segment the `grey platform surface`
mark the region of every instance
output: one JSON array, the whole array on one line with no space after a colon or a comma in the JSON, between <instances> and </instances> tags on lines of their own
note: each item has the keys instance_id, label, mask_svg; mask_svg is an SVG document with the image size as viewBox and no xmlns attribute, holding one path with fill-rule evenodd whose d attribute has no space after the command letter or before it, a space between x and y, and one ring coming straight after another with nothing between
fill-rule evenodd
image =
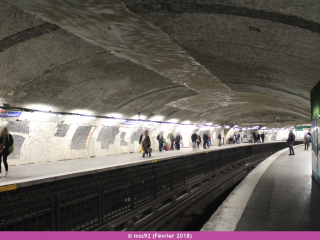
<instances>
[{"instance_id":1,"label":"grey platform surface","mask_svg":"<svg viewBox=\"0 0 320 240\"><path fill-rule=\"evenodd\" d=\"M285 150L274 159L264 160L271 162L264 168L259 166L248 175L246 179L234 190L211 218L204 226L202 230L209 231L220 230L253 231L320 231L320 185L312 177L311 149L306 152L302 145L295 147L295 156L288 156L288 150ZM261 172L258 181L254 180ZM249 187L253 187L251 192Z\"/></svg>"},{"instance_id":2,"label":"grey platform surface","mask_svg":"<svg viewBox=\"0 0 320 240\"><path fill-rule=\"evenodd\" d=\"M238 144L224 145L221 147L215 146L211 146L210 149L202 149L194 151L190 148L183 148L178 151L176 150L159 153L161 152L156 151L152 153L152 157L148 157L142 158L140 153L132 153L101 157L88 158L69 160L24 165L14 166L9 166L9 176L5 178L0 178L0 186L3 186L13 184L17 184L17 187L22 187L63 179L71 176L78 176L101 171L111 170L127 166L131 166L145 163L149 163L155 160L161 161L172 157L176 157L182 155L186 155L221 149L231 148L243 146L247 146L250 145L246 143L244 144ZM1 170L4 170L3 166Z\"/></svg>"}]
</instances>

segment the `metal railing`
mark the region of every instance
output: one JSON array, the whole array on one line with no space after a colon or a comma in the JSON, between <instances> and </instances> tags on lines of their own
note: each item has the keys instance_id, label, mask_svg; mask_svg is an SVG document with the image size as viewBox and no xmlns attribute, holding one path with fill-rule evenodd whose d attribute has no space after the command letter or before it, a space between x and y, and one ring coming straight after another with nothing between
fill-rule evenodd
<instances>
[{"instance_id":1,"label":"metal railing","mask_svg":"<svg viewBox=\"0 0 320 240\"><path fill-rule=\"evenodd\" d=\"M232 168L236 168L256 159L266 153L271 154L288 146L284 142L256 145L251 145L183 156L154 163L145 164L87 175L79 177L72 177L67 179L21 188L11 191L0 193L0 231L24 231L28 230L39 231L58 230L62 231L71 230L93 230L119 219L127 224L132 224L136 220L148 215L157 208L163 206L173 195L177 198L186 192L187 187L193 184L194 180L213 175L217 175Z\"/></svg>"}]
</instances>

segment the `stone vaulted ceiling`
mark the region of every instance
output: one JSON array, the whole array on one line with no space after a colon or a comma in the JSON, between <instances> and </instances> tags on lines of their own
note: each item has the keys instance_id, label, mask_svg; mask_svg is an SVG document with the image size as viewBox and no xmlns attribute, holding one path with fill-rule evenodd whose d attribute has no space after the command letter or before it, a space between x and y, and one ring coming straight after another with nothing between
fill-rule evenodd
<instances>
[{"instance_id":1,"label":"stone vaulted ceiling","mask_svg":"<svg viewBox=\"0 0 320 240\"><path fill-rule=\"evenodd\" d=\"M96 115L106 115L112 113L119 113L129 118L140 112L148 118L157 115L163 116L165 120L174 119L195 121L204 120L208 122L247 125L289 126L310 122L310 91L319 80L320 72L320 2L313 0L300 1L246 0L233 0L229 1L207 0L200 1L190 0L171 1L167 0L112 0L108 1L92 0L28 0L0 0L0 103L6 103L12 106L25 107L43 105L49 106L50 110L71 112L77 109L89 110ZM280 122L274 122L277 116Z\"/></svg>"}]
</instances>

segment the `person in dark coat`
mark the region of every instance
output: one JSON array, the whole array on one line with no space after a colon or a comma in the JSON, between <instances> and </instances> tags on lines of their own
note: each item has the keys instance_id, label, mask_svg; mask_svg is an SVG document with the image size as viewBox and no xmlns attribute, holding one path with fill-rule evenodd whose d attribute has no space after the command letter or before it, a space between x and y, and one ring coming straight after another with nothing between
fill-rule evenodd
<instances>
[{"instance_id":1,"label":"person in dark coat","mask_svg":"<svg viewBox=\"0 0 320 240\"><path fill-rule=\"evenodd\" d=\"M180 150L180 143L182 138L180 134L178 133L175 139L176 150Z\"/></svg>"},{"instance_id":2,"label":"person in dark coat","mask_svg":"<svg viewBox=\"0 0 320 240\"><path fill-rule=\"evenodd\" d=\"M261 138L263 144L264 143L265 135L263 131L261 134Z\"/></svg>"},{"instance_id":3,"label":"person in dark coat","mask_svg":"<svg viewBox=\"0 0 320 240\"><path fill-rule=\"evenodd\" d=\"M142 147L143 153L142 157L146 157L145 156L146 153L148 156L148 153L150 158L151 156L150 148L151 146L151 141L149 136L148 135L148 131L145 131L143 136L142 139Z\"/></svg>"},{"instance_id":4,"label":"person in dark coat","mask_svg":"<svg viewBox=\"0 0 320 240\"><path fill-rule=\"evenodd\" d=\"M163 136L163 132L160 132L157 137L157 139L159 143L159 152L162 152L163 150L163 146L165 141Z\"/></svg>"},{"instance_id":5,"label":"person in dark coat","mask_svg":"<svg viewBox=\"0 0 320 240\"><path fill-rule=\"evenodd\" d=\"M288 142L290 154L288 155L295 155L293 148L293 147L295 140L295 133L294 135L293 130L290 130L290 132L288 136L287 142Z\"/></svg>"},{"instance_id":6,"label":"person in dark coat","mask_svg":"<svg viewBox=\"0 0 320 240\"><path fill-rule=\"evenodd\" d=\"M203 134L203 148L206 149L207 148L208 140L208 135L207 134Z\"/></svg>"},{"instance_id":7,"label":"person in dark coat","mask_svg":"<svg viewBox=\"0 0 320 240\"><path fill-rule=\"evenodd\" d=\"M196 150L197 146L197 139L198 137L196 133L193 133L191 137L193 150Z\"/></svg>"},{"instance_id":8,"label":"person in dark coat","mask_svg":"<svg viewBox=\"0 0 320 240\"><path fill-rule=\"evenodd\" d=\"M13 146L13 139L11 133L10 135L7 128L4 128L1 133L0 142L0 177L2 177L1 168L1 164L3 160L6 172L4 176L5 177L9 176L8 175L8 166L7 159L10 153L9 150L10 147Z\"/></svg>"},{"instance_id":9,"label":"person in dark coat","mask_svg":"<svg viewBox=\"0 0 320 240\"><path fill-rule=\"evenodd\" d=\"M257 138L257 142L260 143L261 141L260 140L261 136L260 133L258 133Z\"/></svg>"},{"instance_id":10,"label":"person in dark coat","mask_svg":"<svg viewBox=\"0 0 320 240\"><path fill-rule=\"evenodd\" d=\"M255 144L257 141L256 133L253 133L253 140Z\"/></svg>"}]
</instances>

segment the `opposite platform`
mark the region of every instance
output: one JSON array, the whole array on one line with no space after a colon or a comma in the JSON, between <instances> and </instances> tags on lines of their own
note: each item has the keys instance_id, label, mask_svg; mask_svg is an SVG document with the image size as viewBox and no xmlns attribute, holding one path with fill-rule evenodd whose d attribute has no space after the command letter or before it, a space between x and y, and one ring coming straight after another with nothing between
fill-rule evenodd
<instances>
[{"instance_id":1,"label":"opposite platform","mask_svg":"<svg viewBox=\"0 0 320 240\"><path fill-rule=\"evenodd\" d=\"M307 151L303 150L303 146L295 146L295 156L288 156L288 150L285 149L271 156L255 168L237 187L229 196L205 225L202 230L207 231L308 231L320 231L320 185L311 177L311 150Z\"/></svg>"},{"instance_id":2,"label":"opposite platform","mask_svg":"<svg viewBox=\"0 0 320 240\"><path fill-rule=\"evenodd\" d=\"M90 158L77 159L60 161L25 165L13 166L9 166L9 176L5 178L0 178L0 186L4 186L13 184L17 184L17 187L23 187L48 182L59 180L71 177L75 177L93 173L121 168L131 166L165 160L182 156L186 156L192 154L202 153L208 151L214 151L222 149L234 148L251 145L262 145L260 144L238 144L224 145L220 147L216 146L211 146L210 149L202 149L194 151L190 148L183 148L178 151L176 150L159 153L161 152L156 151L149 157L142 158L140 153L132 153L109 156Z\"/></svg>"}]
</instances>

